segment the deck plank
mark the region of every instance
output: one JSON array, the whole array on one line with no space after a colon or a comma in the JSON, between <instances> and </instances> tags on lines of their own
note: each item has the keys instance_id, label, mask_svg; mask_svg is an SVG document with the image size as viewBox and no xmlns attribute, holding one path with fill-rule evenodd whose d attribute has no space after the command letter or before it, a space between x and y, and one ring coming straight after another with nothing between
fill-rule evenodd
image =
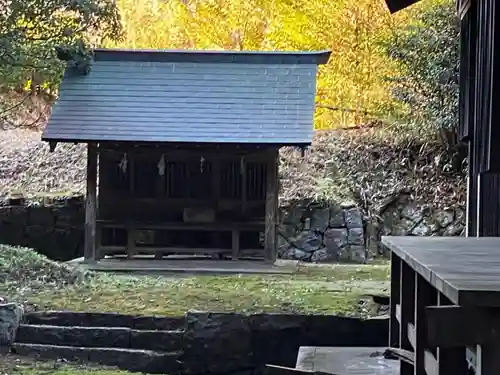
<instances>
[{"instance_id":1,"label":"deck plank","mask_svg":"<svg viewBox=\"0 0 500 375\"><path fill-rule=\"evenodd\" d=\"M393 252L426 280L455 304L467 306L500 307L500 237L435 237L396 236L382 238L382 245Z\"/></svg>"}]
</instances>

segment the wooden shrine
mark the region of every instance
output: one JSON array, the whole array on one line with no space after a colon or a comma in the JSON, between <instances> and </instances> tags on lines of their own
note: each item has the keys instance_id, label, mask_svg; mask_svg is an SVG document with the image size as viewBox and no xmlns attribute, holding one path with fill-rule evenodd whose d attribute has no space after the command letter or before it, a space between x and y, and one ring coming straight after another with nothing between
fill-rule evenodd
<instances>
[{"instance_id":1,"label":"wooden shrine","mask_svg":"<svg viewBox=\"0 0 500 375\"><path fill-rule=\"evenodd\" d=\"M219 259L229 257L234 260L250 257L274 262L277 254L277 236L279 184L278 167L280 146L306 148L312 142L317 65L328 62L330 51L307 52L194 51L95 49L90 70L81 71L69 62L60 90L60 94L42 137L54 149L58 142L84 143L88 145L85 238L85 260L91 263L109 255L126 254L128 258L143 254L153 254L158 259L166 255L211 255Z\"/></svg>"}]
</instances>

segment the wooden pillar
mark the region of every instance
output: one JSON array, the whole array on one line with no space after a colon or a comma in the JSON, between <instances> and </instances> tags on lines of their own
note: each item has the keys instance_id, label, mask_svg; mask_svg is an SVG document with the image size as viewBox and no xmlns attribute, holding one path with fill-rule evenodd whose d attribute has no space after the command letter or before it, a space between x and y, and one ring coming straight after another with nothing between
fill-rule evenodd
<instances>
[{"instance_id":1,"label":"wooden pillar","mask_svg":"<svg viewBox=\"0 0 500 375\"><path fill-rule=\"evenodd\" d=\"M96 250L96 225L97 203L97 151L95 143L88 143L87 152L87 172L86 189L85 212L85 224L84 228L85 232L84 253L84 262L95 262L97 257Z\"/></svg>"},{"instance_id":2,"label":"wooden pillar","mask_svg":"<svg viewBox=\"0 0 500 375\"><path fill-rule=\"evenodd\" d=\"M399 344L400 340L399 335L399 322L397 317L398 313L397 314L398 306L400 310L401 302L400 292L401 284L400 286L401 276L401 259L391 251L391 278L390 301L390 317L389 340L389 347L399 348Z\"/></svg>"},{"instance_id":3,"label":"wooden pillar","mask_svg":"<svg viewBox=\"0 0 500 375\"><path fill-rule=\"evenodd\" d=\"M450 348L444 347L438 347L437 350L437 358L439 374L444 374L448 373L456 375L467 375L467 374L466 347L454 347ZM453 304L442 294L438 291L438 306L449 306Z\"/></svg>"},{"instance_id":4,"label":"wooden pillar","mask_svg":"<svg viewBox=\"0 0 500 375\"><path fill-rule=\"evenodd\" d=\"M240 232L238 229L234 229L232 232L232 260L237 260L239 259L240 247Z\"/></svg>"},{"instance_id":5,"label":"wooden pillar","mask_svg":"<svg viewBox=\"0 0 500 375\"><path fill-rule=\"evenodd\" d=\"M467 181L466 223L466 237L473 237L477 236L478 222L477 216L478 214L478 180L476 170L474 163L475 160L473 151L474 147L472 142L469 143L468 161L469 167Z\"/></svg>"},{"instance_id":6,"label":"wooden pillar","mask_svg":"<svg viewBox=\"0 0 500 375\"><path fill-rule=\"evenodd\" d=\"M414 350L415 356L414 375L423 375L436 374L438 368L434 350L431 350L427 344L427 324L425 312L425 307L433 305L437 302L437 296L436 291L422 276L415 272L415 289L414 296L415 320L414 324L415 330L415 337ZM433 371L425 371L428 369Z\"/></svg>"},{"instance_id":7,"label":"wooden pillar","mask_svg":"<svg viewBox=\"0 0 500 375\"><path fill-rule=\"evenodd\" d=\"M276 261L277 251L277 231L279 187L279 182L278 165L279 161L278 156L278 150L276 149L269 152L269 159L267 163L266 188L265 229L265 238L264 242L265 246L265 260L272 262Z\"/></svg>"},{"instance_id":8,"label":"wooden pillar","mask_svg":"<svg viewBox=\"0 0 500 375\"><path fill-rule=\"evenodd\" d=\"M404 350L413 351L413 348L408 333L408 328L410 324L414 324L415 302L415 273L405 261L400 261L400 270L399 274L400 278L399 287L400 285L400 292L399 292L401 304L400 310L401 312L399 330L399 338L400 342L399 347ZM414 371L413 365L401 360L401 364L400 375L412 375Z\"/></svg>"},{"instance_id":9,"label":"wooden pillar","mask_svg":"<svg viewBox=\"0 0 500 375\"><path fill-rule=\"evenodd\" d=\"M477 221L477 227L476 236L487 236L496 237L500 236L500 173L484 172L486 173L480 173L477 177L477 197L476 201Z\"/></svg>"},{"instance_id":10,"label":"wooden pillar","mask_svg":"<svg viewBox=\"0 0 500 375\"><path fill-rule=\"evenodd\" d=\"M247 187L247 165L246 161L245 156L241 156L240 163L241 186L241 213L244 217L247 209L247 194L248 196Z\"/></svg>"}]
</instances>

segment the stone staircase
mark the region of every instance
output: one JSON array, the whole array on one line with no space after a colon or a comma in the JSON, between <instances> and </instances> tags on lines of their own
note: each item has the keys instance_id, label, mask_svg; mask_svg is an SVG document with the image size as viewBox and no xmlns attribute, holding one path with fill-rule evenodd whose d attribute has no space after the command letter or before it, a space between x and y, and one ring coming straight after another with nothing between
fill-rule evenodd
<instances>
[{"instance_id":1,"label":"stone staircase","mask_svg":"<svg viewBox=\"0 0 500 375\"><path fill-rule=\"evenodd\" d=\"M17 332L16 340L12 348L12 352L19 355L50 359L64 359L70 361L84 361L109 366L114 366L124 370L147 373L180 374L182 367L181 360L185 322L184 318L154 317L144 317L130 316L108 313L41 312L26 314L23 321Z\"/></svg>"}]
</instances>

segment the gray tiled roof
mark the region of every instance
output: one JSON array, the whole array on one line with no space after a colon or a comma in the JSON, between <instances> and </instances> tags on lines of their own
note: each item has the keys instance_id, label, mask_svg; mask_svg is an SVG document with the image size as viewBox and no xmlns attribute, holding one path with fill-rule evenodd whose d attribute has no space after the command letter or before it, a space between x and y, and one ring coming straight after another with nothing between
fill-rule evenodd
<instances>
[{"instance_id":1,"label":"gray tiled roof","mask_svg":"<svg viewBox=\"0 0 500 375\"><path fill-rule=\"evenodd\" d=\"M231 52L96 50L91 72L87 75L77 74L68 68L60 90L60 98L55 105L42 139L60 141L136 141L234 143L261 143L287 145L310 144L312 137L317 65L328 61L330 52Z\"/></svg>"}]
</instances>

